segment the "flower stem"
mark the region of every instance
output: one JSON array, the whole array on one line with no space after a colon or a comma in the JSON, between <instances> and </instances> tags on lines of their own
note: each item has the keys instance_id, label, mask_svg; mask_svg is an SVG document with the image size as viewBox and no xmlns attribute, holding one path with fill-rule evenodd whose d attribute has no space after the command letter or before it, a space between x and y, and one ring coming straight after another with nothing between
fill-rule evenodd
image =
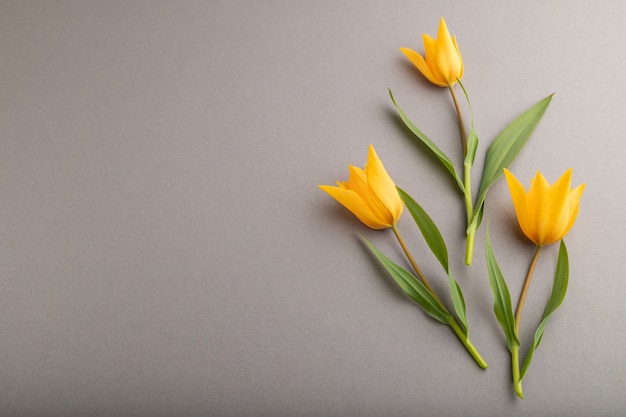
<instances>
[{"instance_id":1,"label":"flower stem","mask_svg":"<svg viewBox=\"0 0 626 417\"><path fill-rule=\"evenodd\" d=\"M406 256L416 273L419 279L436 300L443 309L448 313L448 310L436 293L419 267L409 250L396 225L393 225L391 228ZM480 368L486 369L488 365L473 345L466 334L463 331L458 324L455 318L450 314L448 324L452 329Z\"/></svg>"},{"instance_id":2,"label":"flower stem","mask_svg":"<svg viewBox=\"0 0 626 417\"><path fill-rule=\"evenodd\" d=\"M467 156L467 136L465 130L463 119L456 94L454 90L453 85L450 85L449 88L454 104L457 115L461 140L463 151L463 157Z\"/></svg>"},{"instance_id":3,"label":"flower stem","mask_svg":"<svg viewBox=\"0 0 626 417\"><path fill-rule=\"evenodd\" d=\"M529 287L538 258L542 248L542 246L537 246L527 273L523 287L518 303L515 318L515 330L517 334L519 334L521 318L525 301L528 291Z\"/></svg>"},{"instance_id":4,"label":"flower stem","mask_svg":"<svg viewBox=\"0 0 626 417\"><path fill-rule=\"evenodd\" d=\"M519 345L517 346L513 346L511 350L512 370L513 377L514 389L516 393L520 399L524 399L522 388L522 382L520 378L519 361Z\"/></svg>"},{"instance_id":5,"label":"flower stem","mask_svg":"<svg viewBox=\"0 0 626 417\"><path fill-rule=\"evenodd\" d=\"M521 319L522 313L529 287L542 247L543 246L538 245L535 251L529 267L518 303L515 318L515 334L519 336ZM522 385L520 377L519 362L519 345L511 347L512 373L515 393L522 399L523 399Z\"/></svg>"},{"instance_id":6,"label":"flower stem","mask_svg":"<svg viewBox=\"0 0 626 417\"><path fill-rule=\"evenodd\" d=\"M488 365L473 345L468 337L461 329L454 318L451 318L449 324L452 329L455 333L466 349L478 365L480 367L483 369L487 369Z\"/></svg>"},{"instance_id":7,"label":"flower stem","mask_svg":"<svg viewBox=\"0 0 626 417\"><path fill-rule=\"evenodd\" d=\"M464 186L465 192L464 196L467 214L467 218L468 224L472 221L473 213L473 207L471 185L471 164L468 162L464 162Z\"/></svg>"},{"instance_id":8,"label":"flower stem","mask_svg":"<svg viewBox=\"0 0 626 417\"><path fill-rule=\"evenodd\" d=\"M445 307L428 281L408 249L396 225L393 225L391 228L406 256L416 273L420 280L429 291L441 305Z\"/></svg>"},{"instance_id":9,"label":"flower stem","mask_svg":"<svg viewBox=\"0 0 626 417\"><path fill-rule=\"evenodd\" d=\"M466 245L465 264L469 267L472 263L474 245L474 241L476 229L476 224L473 219L474 213L472 198L471 183L471 165L467 160L464 164L464 197L466 208L468 226L466 232L467 237L466 240Z\"/></svg>"},{"instance_id":10,"label":"flower stem","mask_svg":"<svg viewBox=\"0 0 626 417\"><path fill-rule=\"evenodd\" d=\"M465 264L469 266L472 264L476 226L473 222L473 208L471 186L471 162L467 161L468 145L468 140L462 114L456 94L453 85L449 85L449 90L451 94L457 116L464 160L464 198L466 207L468 227L466 233L467 237L466 244ZM467 95L464 88L462 84L461 87ZM473 124L473 115L472 117L472 126Z\"/></svg>"},{"instance_id":11,"label":"flower stem","mask_svg":"<svg viewBox=\"0 0 626 417\"><path fill-rule=\"evenodd\" d=\"M477 224L473 223L468 226L466 232L467 236L466 237L466 242L465 265L470 267L472 264L474 245L475 241L476 225Z\"/></svg>"}]
</instances>

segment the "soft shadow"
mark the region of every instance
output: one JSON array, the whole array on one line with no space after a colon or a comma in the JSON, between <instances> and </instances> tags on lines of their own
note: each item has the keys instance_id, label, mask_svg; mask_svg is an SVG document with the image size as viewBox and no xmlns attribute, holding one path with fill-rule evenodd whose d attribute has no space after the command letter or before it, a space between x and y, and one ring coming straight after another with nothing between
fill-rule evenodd
<instances>
[{"instance_id":1,"label":"soft shadow","mask_svg":"<svg viewBox=\"0 0 626 417\"><path fill-rule=\"evenodd\" d=\"M412 77L415 81L417 88L434 88L433 84L424 77L420 72L403 54L401 58L400 56L397 60L399 64L407 75ZM434 87L436 88L440 88L442 87Z\"/></svg>"},{"instance_id":2,"label":"soft shadow","mask_svg":"<svg viewBox=\"0 0 626 417\"><path fill-rule=\"evenodd\" d=\"M450 187L455 192L459 191L456 182L447 170L429 148L418 138L411 131L404 123L392 103L391 108L386 107L384 110L387 117L391 123L395 131L409 143L411 143L418 152L422 155L424 159L421 163L428 165L429 170L437 170L442 173ZM458 174L458 168L456 168Z\"/></svg>"},{"instance_id":3,"label":"soft shadow","mask_svg":"<svg viewBox=\"0 0 626 417\"><path fill-rule=\"evenodd\" d=\"M351 212L341 205L336 203L332 200L328 199L328 204L325 204L322 208L322 214L323 218L329 221L329 223L345 224L350 224L350 222L357 225L363 225Z\"/></svg>"},{"instance_id":4,"label":"soft shadow","mask_svg":"<svg viewBox=\"0 0 626 417\"><path fill-rule=\"evenodd\" d=\"M400 299L413 305L418 307L421 312L430 318L419 306L404 293L400 286L396 283L394 279L379 261L369 248L361 236L360 235L355 237L359 242L368 256L371 267L376 270L383 279L384 285L394 294ZM431 280L430 283L439 295L444 294L443 301L448 304L447 294L443 285L439 280ZM398 264L408 271L414 274L410 265L403 265L399 263ZM399 248L397 255L401 257L404 256ZM428 270L423 272L428 273Z\"/></svg>"},{"instance_id":5,"label":"soft shadow","mask_svg":"<svg viewBox=\"0 0 626 417\"><path fill-rule=\"evenodd\" d=\"M355 236L355 238L361 246L366 256L371 267L377 272L377 276L381 277L381 281L383 284L395 298L406 302L411 300L403 293L402 290L379 261L363 239L363 236L359 234Z\"/></svg>"}]
</instances>

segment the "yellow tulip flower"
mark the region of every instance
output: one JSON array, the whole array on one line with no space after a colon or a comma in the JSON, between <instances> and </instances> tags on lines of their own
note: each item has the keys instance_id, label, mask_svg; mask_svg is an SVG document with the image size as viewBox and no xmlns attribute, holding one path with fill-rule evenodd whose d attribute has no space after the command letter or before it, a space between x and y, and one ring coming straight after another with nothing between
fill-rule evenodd
<instances>
[{"instance_id":1,"label":"yellow tulip flower","mask_svg":"<svg viewBox=\"0 0 626 417\"><path fill-rule=\"evenodd\" d=\"M519 180L508 170L504 169L505 176L509 187L519 224L524 234L533 242L540 247L557 242L567 234L575 222L579 209L579 202L586 184L582 184L570 191L572 169L570 168L551 186L539 171L531 182L528 194Z\"/></svg>"},{"instance_id":2,"label":"yellow tulip flower","mask_svg":"<svg viewBox=\"0 0 626 417\"><path fill-rule=\"evenodd\" d=\"M441 87L449 87L453 85L463 76L464 68L463 62L457 44L455 36L451 36L446 25L445 21L442 17L441 19L436 40L428 35L423 34L424 47L425 51L425 58L417 52L408 48L401 48L401 50L425 77L432 83Z\"/></svg>"},{"instance_id":3,"label":"yellow tulip flower","mask_svg":"<svg viewBox=\"0 0 626 417\"><path fill-rule=\"evenodd\" d=\"M399 220L403 211L404 204L398 193L395 184L386 171L381 161L378 157L372 145L370 145L367 163L363 169L349 165L349 178L347 182L337 182L337 186L318 185L320 188L353 213L358 219L371 228L376 229L383 229L393 227Z\"/></svg>"}]
</instances>

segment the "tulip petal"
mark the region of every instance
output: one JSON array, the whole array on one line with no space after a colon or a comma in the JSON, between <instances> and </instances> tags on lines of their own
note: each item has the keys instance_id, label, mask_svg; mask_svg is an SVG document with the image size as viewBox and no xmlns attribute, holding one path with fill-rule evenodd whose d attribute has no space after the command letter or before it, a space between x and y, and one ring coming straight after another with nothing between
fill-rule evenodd
<instances>
[{"instance_id":1,"label":"tulip petal","mask_svg":"<svg viewBox=\"0 0 626 417\"><path fill-rule=\"evenodd\" d=\"M461 79L464 73L464 66L461 54L457 44L456 37L457 36L453 36L452 39L453 42L456 49L456 51L458 55L460 66L460 73L459 71L458 79Z\"/></svg>"},{"instance_id":2,"label":"tulip petal","mask_svg":"<svg viewBox=\"0 0 626 417\"><path fill-rule=\"evenodd\" d=\"M435 68L437 68L437 72L433 69L433 73L440 72L440 81L445 81L447 85L453 85L462 72L462 66L458 49L449 32L444 19L442 18L440 22L436 44L435 61L430 63L431 68Z\"/></svg>"},{"instance_id":3,"label":"tulip petal","mask_svg":"<svg viewBox=\"0 0 626 417\"><path fill-rule=\"evenodd\" d=\"M440 82L433 74L427 64L424 58L418 53L408 48L402 48L400 49L407 57L417 68L422 74L425 77L432 83L438 86L443 87L447 87L447 84Z\"/></svg>"},{"instance_id":4,"label":"tulip petal","mask_svg":"<svg viewBox=\"0 0 626 417\"><path fill-rule=\"evenodd\" d=\"M424 57L427 63L428 62L433 62L435 58L436 44L436 39L435 39L430 36L426 34L422 35L424 45L425 53Z\"/></svg>"},{"instance_id":5,"label":"tulip petal","mask_svg":"<svg viewBox=\"0 0 626 417\"><path fill-rule=\"evenodd\" d=\"M528 200L526 192L521 182L508 170L504 169L505 177L510 191L519 225L525 235L532 241L536 243L536 235L530 222Z\"/></svg>"},{"instance_id":6,"label":"tulip petal","mask_svg":"<svg viewBox=\"0 0 626 417\"><path fill-rule=\"evenodd\" d=\"M451 36L446 25L445 20L441 18L436 40L424 33L423 38L425 52L423 57L418 53L407 48L401 48L401 50L414 64L425 77L432 83L441 87L448 87L454 85L462 76L464 71L464 67L455 37Z\"/></svg>"},{"instance_id":7,"label":"tulip petal","mask_svg":"<svg viewBox=\"0 0 626 417\"><path fill-rule=\"evenodd\" d=\"M568 198L568 202L570 209L570 213L569 220L562 234L562 238L567 234L575 222L579 211L580 201L583 192L587 184L582 184L570 191Z\"/></svg>"},{"instance_id":8,"label":"tulip petal","mask_svg":"<svg viewBox=\"0 0 626 417\"><path fill-rule=\"evenodd\" d=\"M551 186L539 170L532 180L527 195L522 185L508 170L504 169L505 176L511 193L519 223L526 236L532 241L539 246L549 245L562 239L572 227L578 214L580 200L586 184L579 186L570 191L572 170L568 169ZM522 208L525 201L526 213Z\"/></svg>"},{"instance_id":9,"label":"tulip petal","mask_svg":"<svg viewBox=\"0 0 626 417\"><path fill-rule=\"evenodd\" d=\"M447 41L450 40L451 42L451 37L444 18L443 17L440 19L440 23L438 29L437 41L443 40Z\"/></svg>"},{"instance_id":10,"label":"tulip petal","mask_svg":"<svg viewBox=\"0 0 626 417\"><path fill-rule=\"evenodd\" d=\"M568 199L570 190L572 169L570 168L550 186L545 195L542 204L540 217L541 221L540 235L542 239L542 244L551 244L561 239L561 238L570 218L570 212Z\"/></svg>"},{"instance_id":11,"label":"tulip petal","mask_svg":"<svg viewBox=\"0 0 626 417\"><path fill-rule=\"evenodd\" d=\"M362 222L371 228L376 229L382 229L392 226L389 224L383 224L377 216L359 195L354 191L340 187L329 186L323 185L319 185L319 188L328 193L332 197L349 210Z\"/></svg>"},{"instance_id":12,"label":"tulip petal","mask_svg":"<svg viewBox=\"0 0 626 417\"><path fill-rule=\"evenodd\" d=\"M448 85L445 78L436 64L437 44L437 39L435 39L426 34L423 34L423 40L425 51L425 60L435 80L439 83L438 85L447 87Z\"/></svg>"},{"instance_id":13,"label":"tulip petal","mask_svg":"<svg viewBox=\"0 0 626 417\"><path fill-rule=\"evenodd\" d=\"M541 219L541 212L542 202L546 192L549 188L549 184L541 172L537 171L536 176L531 181L527 196L528 202L528 226L533 237L531 240L537 244L541 244L541 229L540 225Z\"/></svg>"},{"instance_id":14,"label":"tulip petal","mask_svg":"<svg viewBox=\"0 0 626 417\"><path fill-rule=\"evenodd\" d=\"M395 224L400 217L402 213L404 205L399 195L394 182L385 169L381 161L378 157L372 145L369 145L368 161L365 167L365 171L367 175L367 182L369 187L375 194L378 199L391 216L390 221Z\"/></svg>"},{"instance_id":15,"label":"tulip petal","mask_svg":"<svg viewBox=\"0 0 626 417\"><path fill-rule=\"evenodd\" d=\"M358 167L351 165L348 166L349 172L349 179L345 184L347 189L354 191L362 197L369 198L367 182L367 176L364 170Z\"/></svg>"},{"instance_id":16,"label":"tulip petal","mask_svg":"<svg viewBox=\"0 0 626 417\"><path fill-rule=\"evenodd\" d=\"M379 199L374 190L371 189L367 176L367 172L359 167L349 166L350 174L349 181L349 189L357 193L368 206L377 218L379 223L392 224L390 211L387 208Z\"/></svg>"}]
</instances>

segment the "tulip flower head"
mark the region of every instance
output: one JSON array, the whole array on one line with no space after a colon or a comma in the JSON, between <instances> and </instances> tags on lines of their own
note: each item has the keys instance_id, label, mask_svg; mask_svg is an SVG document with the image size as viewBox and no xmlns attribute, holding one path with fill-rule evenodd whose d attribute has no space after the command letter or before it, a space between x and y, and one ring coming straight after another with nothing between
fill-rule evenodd
<instances>
[{"instance_id":1,"label":"tulip flower head","mask_svg":"<svg viewBox=\"0 0 626 417\"><path fill-rule=\"evenodd\" d=\"M539 171L531 182L528 194L519 180L508 170L504 169L505 176L509 187L519 224L524 234L533 242L540 247L557 242L567 234L575 222L579 209L579 202L586 184L582 184L570 191L572 169L570 168L551 186Z\"/></svg>"},{"instance_id":2,"label":"tulip flower head","mask_svg":"<svg viewBox=\"0 0 626 417\"><path fill-rule=\"evenodd\" d=\"M432 83L441 87L450 87L456 83L463 75L464 69L463 62L457 44L455 36L451 36L446 25L445 21L442 17L441 19L436 40L426 34L423 34L425 57L413 50L408 48L401 48L401 50L425 77Z\"/></svg>"},{"instance_id":3,"label":"tulip flower head","mask_svg":"<svg viewBox=\"0 0 626 417\"><path fill-rule=\"evenodd\" d=\"M404 204L398 193L395 184L386 171L381 161L378 157L372 145L370 145L367 163L363 169L349 165L349 178L347 182L337 182L337 186L320 185L319 188L326 192L354 214L361 222L374 229L381 229L393 227L399 220L403 210Z\"/></svg>"}]
</instances>

